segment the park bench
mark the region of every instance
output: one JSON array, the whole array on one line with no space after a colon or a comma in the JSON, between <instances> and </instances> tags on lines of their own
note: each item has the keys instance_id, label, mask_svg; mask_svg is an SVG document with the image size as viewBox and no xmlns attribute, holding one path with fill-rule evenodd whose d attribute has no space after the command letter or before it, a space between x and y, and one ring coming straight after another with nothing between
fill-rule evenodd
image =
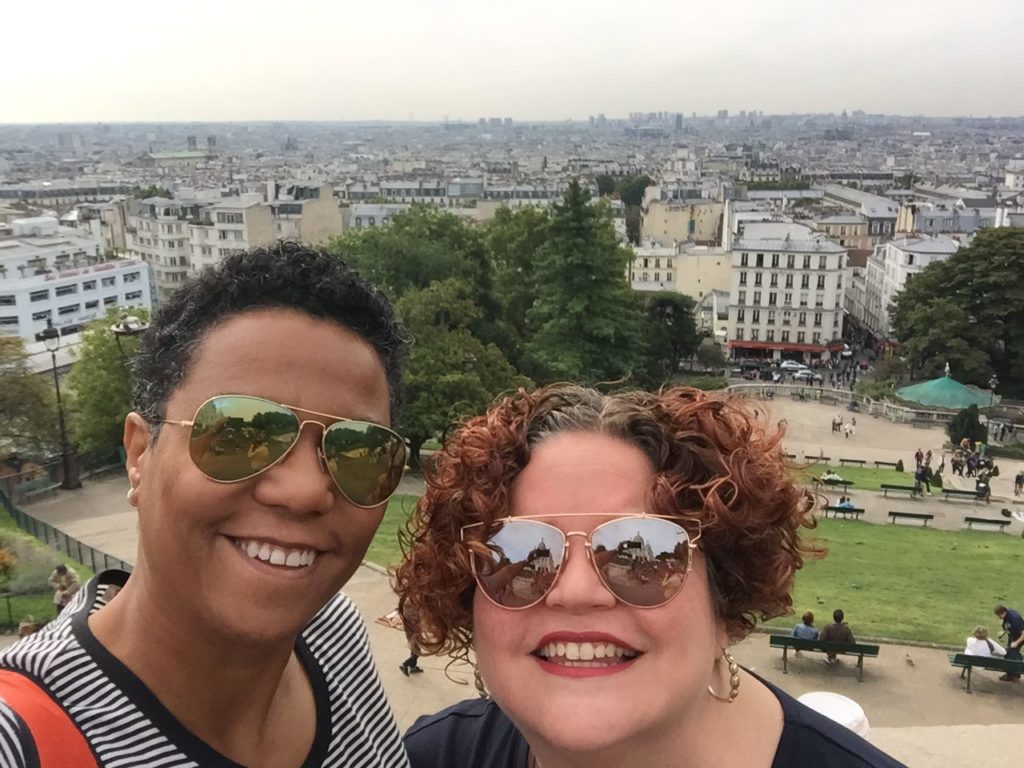
<instances>
[{"instance_id":1,"label":"park bench","mask_svg":"<svg viewBox=\"0 0 1024 768\"><path fill-rule=\"evenodd\" d=\"M877 657L879 652L879 646L867 644L832 642L799 638L786 635L770 635L770 647L783 648L783 657L784 673L788 674L788 650L815 652L840 655L858 655L858 680L863 682L863 660L865 656L873 658Z\"/></svg>"},{"instance_id":2,"label":"park bench","mask_svg":"<svg viewBox=\"0 0 1024 768\"><path fill-rule=\"evenodd\" d=\"M883 492L883 496L886 497L889 491L907 492L914 498L919 492L916 487L911 485L889 484L884 483L879 485Z\"/></svg>"},{"instance_id":3,"label":"park bench","mask_svg":"<svg viewBox=\"0 0 1024 768\"><path fill-rule=\"evenodd\" d=\"M825 517L829 517L829 512L833 512L833 517L838 518L841 514L844 519L852 516L855 519L859 519L861 515L865 512L865 509L861 508L842 507L833 505L825 506Z\"/></svg>"},{"instance_id":4,"label":"park bench","mask_svg":"<svg viewBox=\"0 0 1024 768\"><path fill-rule=\"evenodd\" d=\"M895 511L889 511L889 516L892 524L896 524L897 519L919 520L923 522L923 526L927 528L928 521L934 519L934 514L928 513L905 512Z\"/></svg>"},{"instance_id":5,"label":"park bench","mask_svg":"<svg viewBox=\"0 0 1024 768\"><path fill-rule=\"evenodd\" d=\"M831 461L831 457L822 455L817 457L813 457L815 462L822 462L827 463Z\"/></svg>"},{"instance_id":6,"label":"park bench","mask_svg":"<svg viewBox=\"0 0 1024 768\"><path fill-rule=\"evenodd\" d=\"M1000 530L1000 533L1004 532L1005 527L1010 524L1010 520L985 518L972 516L965 516L964 521L967 525L968 529L972 529L974 525L990 525L999 526Z\"/></svg>"},{"instance_id":7,"label":"park bench","mask_svg":"<svg viewBox=\"0 0 1024 768\"><path fill-rule=\"evenodd\" d=\"M875 460L874 462L875 468L879 468L886 467L895 470L898 462L892 462Z\"/></svg>"},{"instance_id":8,"label":"park bench","mask_svg":"<svg viewBox=\"0 0 1024 768\"><path fill-rule=\"evenodd\" d=\"M824 485L834 488L842 487L844 493L848 491L850 487L855 484L851 481L846 480L824 479L819 479L819 482Z\"/></svg>"},{"instance_id":9,"label":"park bench","mask_svg":"<svg viewBox=\"0 0 1024 768\"><path fill-rule=\"evenodd\" d=\"M859 466L863 466L866 464L866 460L840 458L839 460L841 466L855 465Z\"/></svg>"},{"instance_id":10,"label":"park bench","mask_svg":"<svg viewBox=\"0 0 1024 768\"><path fill-rule=\"evenodd\" d=\"M976 491L964 490L949 488L943 488L942 491L947 501L951 498L968 499L974 501L978 501L978 495Z\"/></svg>"},{"instance_id":11,"label":"park bench","mask_svg":"<svg viewBox=\"0 0 1024 768\"><path fill-rule=\"evenodd\" d=\"M785 453L783 454L786 459L795 460L797 456L795 453Z\"/></svg>"},{"instance_id":12,"label":"park bench","mask_svg":"<svg viewBox=\"0 0 1024 768\"><path fill-rule=\"evenodd\" d=\"M980 656L958 653L949 655L950 662L952 666L961 668L961 679L966 675L966 692L971 694L971 673L973 668L979 668L987 670L1013 674L1024 674L1024 661L1010 660L1001 658Z\"/></svg>"},{"instance_id":13,"label":"park bench","mask_svg":"<svg viewBox=\"0 0 1024 768\"><path fill-rule=\"evenodd\" d=\"M48 477L42 477L36 479L20 483L14 487L14 495L17 500L29 500L35 497L49 493L54 495L60 486Z\"/></svg>"}]
</instances>

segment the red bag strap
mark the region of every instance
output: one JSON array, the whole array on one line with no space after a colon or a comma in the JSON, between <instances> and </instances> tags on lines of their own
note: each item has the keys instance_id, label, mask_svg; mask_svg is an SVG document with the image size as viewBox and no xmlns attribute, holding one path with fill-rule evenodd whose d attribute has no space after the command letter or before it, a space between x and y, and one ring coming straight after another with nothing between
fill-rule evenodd
<instances>
[{"instance_id":1,"label":"red bag strap","mask_svg":"<svg viewBox=\"0 0 1024 768\"><path fill-rule=\"evenodd\" d=\"M30 678L18 672L0 669L0 696L24 722L35 744L39 759L40 768L98 768L98 763L84 736L68 715L49 694Z\"/></svg>"}]
</instances>

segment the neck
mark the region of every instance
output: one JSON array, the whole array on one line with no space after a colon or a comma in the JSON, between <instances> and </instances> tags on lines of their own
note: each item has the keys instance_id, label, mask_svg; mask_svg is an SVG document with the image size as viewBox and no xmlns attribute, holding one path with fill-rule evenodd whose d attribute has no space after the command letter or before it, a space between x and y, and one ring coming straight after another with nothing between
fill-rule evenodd
<instances>
[{"instance_id":1,"label":"neck","mask_svg":"<svg viewBox=\"0 0 1024 768\"><path fill-rule=\"evenodd\" d=\"M587 752L569 751L534 734L527 736L536 768L618 768L624 765L642 765L651 768L730 768L739 764L749 768L767 768L772 764L783 724L781 706L772 692L745 671L741 671L741 693L732 705L716 700L707 693L694 704L689 714L667 729L647 731L621 743Z\"/></svg>"},{"instance_id":2,"label":"neck","mask_svg":"<svg viewBox=\"0 0 1024 768\"><path fill-rule=\"evenodd\" d=\"M234 758L259 752L261 736L267 733L281 699L294 692L295 679L305 680L303 670L293 655L293 642L254 646L191 624L188 617L175 614L174 607L153 588L143 567L136 570L123 588L106 607L89 617L89 627L99 642L138 677L183 726L219 752Z\"/></svg>"}]
</instances>

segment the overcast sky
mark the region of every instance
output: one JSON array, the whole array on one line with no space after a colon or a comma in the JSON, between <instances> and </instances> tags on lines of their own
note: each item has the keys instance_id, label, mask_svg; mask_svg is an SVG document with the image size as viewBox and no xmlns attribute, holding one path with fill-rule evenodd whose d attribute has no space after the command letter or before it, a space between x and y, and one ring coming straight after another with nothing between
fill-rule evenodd
<instances>
[{"instance_id":1,"label":"overcast sky","mask_svg":"<svg viewBox=\"0 0 1024 768\"><path fill-rule=\"evenodd\" d=\"M1024 115L1024 0L506 0L248 0L50 1L0 3L4 62L0 70L0 122L248 120L473 119L490 116L553 120L665 110L704 114L723 109L780 113L854 110L925 115Z\"/></svg>"}]
</instances>

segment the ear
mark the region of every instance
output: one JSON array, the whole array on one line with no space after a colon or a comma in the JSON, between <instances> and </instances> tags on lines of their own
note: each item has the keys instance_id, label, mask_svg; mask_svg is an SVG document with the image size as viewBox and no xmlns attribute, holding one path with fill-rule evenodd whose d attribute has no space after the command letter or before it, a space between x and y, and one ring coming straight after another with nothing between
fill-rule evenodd
<instances>
[{"instance_id":1,"label":"ear","mask_svg":"<svg viewBox=\"0 0 1024 768\"><path fill-rule=\"evenodd\" d=\"M126 467L130 484L134 488L138 489L142 482L144 469L148 459L148 453L150 446L150 425L142 416L135 412L130 412L126 418L124 428L123 443L126 453Z\"/></svg>"}]
</instances>

